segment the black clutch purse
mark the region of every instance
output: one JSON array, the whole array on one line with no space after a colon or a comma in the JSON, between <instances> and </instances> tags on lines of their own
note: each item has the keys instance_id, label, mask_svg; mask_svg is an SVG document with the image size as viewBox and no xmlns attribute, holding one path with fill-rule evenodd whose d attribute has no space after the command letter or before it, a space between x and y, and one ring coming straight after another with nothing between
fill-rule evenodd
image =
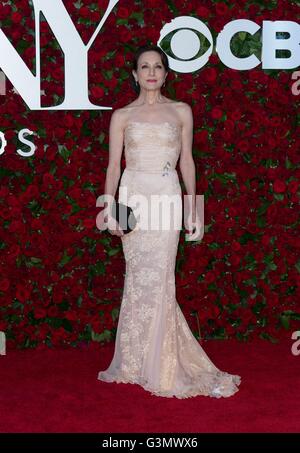
<instances>
[{"instance_id":1,"label":"black clutch purse","mask_svg":"<svg viewBox=\"0 0 300 453\"><path fill-rule=\"evenodd\" d=\"M125 234L127 234L134 230L136 226L137 222L137 221L134 215L132 208L122 203L116 202L114 202L112 206L111 213L112 217L117 221L124 233Z\"/></svg>"}]
</instances>

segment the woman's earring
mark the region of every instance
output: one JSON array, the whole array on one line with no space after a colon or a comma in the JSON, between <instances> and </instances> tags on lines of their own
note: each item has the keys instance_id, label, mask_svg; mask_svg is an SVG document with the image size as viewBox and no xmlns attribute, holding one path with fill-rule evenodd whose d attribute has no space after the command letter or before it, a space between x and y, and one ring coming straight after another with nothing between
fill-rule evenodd
<instances>
[{"instance_id":1,"label":"woman's earring","mask_svg":"<svg viewBox=\"0 0 300 453\"><path fill-rule=\"evenodd\" d=\"M136 85L138 85L138 81L136 80L135 79Z\"/></svg>"}]
</instances>

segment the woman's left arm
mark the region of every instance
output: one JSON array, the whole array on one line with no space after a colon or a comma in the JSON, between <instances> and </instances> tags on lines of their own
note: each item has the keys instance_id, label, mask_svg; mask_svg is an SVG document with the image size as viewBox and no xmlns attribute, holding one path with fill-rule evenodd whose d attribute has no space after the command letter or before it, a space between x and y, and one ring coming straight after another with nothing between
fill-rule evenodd
<instances>
[{"instance_id":1,"label":"woman's left arm","mask_svg":"<svg viewBox=\"0 0 300 453\"><path fill-rule=\"evenodd\" d=\"M196 174L195 165L192 153L193 139L193 115L191 107L187 104L183 102L184 108L180 109L181 111L182 128L181 145L181 150L179 162L179 166L182 176L185 188L188 195L188 212L192 214L192 222L195 223L196 219Z\"/></svg>"}]
</instances>

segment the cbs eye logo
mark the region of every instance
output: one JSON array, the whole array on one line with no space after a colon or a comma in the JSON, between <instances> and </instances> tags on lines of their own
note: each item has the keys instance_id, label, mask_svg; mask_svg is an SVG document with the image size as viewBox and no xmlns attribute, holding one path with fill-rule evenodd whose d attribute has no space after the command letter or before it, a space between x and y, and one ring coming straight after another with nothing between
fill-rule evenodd
<instances>
[{"instance_id":1,"label":"cbs eye logo","mask_svg":"<svg viewBox=\"0 0 300 453\"><path fill-rule=\"evenodd\" d=\"M164 25L164 26L161 30L159 39L157 43L158 47L164 40L169 41L171 51L173 55L168 55L170 65L176 72L187 73L196 71L205 66L213 50L213 38L210 31L206 25L198 19L188 16L181 16L174 19L169 23ZM199 53L207 48L204 54L199 56ZM167 36L172 34L175 31L169 39Z\"/></svg>"}]
</instances>

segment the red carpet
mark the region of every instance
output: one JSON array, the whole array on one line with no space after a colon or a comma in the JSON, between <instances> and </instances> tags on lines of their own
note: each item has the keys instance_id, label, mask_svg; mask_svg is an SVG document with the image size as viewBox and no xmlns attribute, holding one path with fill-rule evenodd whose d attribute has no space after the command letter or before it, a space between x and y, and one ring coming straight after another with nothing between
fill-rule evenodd
<instances>
[{"instance_id":1,"label":"red carpet","mask_svg":"<svg viewBox=\"0 0 300 453\"><path fill-rule=\"evenodd\" d=\"M152 395L137 385L127 384L109 384L97 380L97 373L108 365L112 357L114 347L108 346L96 349L60 349L39 351L31 350L7 351L7 356L0 356L0 403L1 409L0 432L150 432L220 432L300 432L300 411L298 399L300 392L300 356L294 356L291 352L292 340L284 339L278 344L272 344L268 341L258 340L247 343L241 343L234 341L210 341L203 344L204 349L218 367L228 372L241 375L242 381L239 392L231 398L218 399L200 396L181 400L174 398L162 398Z\"/></svg>"}]
</instances>

